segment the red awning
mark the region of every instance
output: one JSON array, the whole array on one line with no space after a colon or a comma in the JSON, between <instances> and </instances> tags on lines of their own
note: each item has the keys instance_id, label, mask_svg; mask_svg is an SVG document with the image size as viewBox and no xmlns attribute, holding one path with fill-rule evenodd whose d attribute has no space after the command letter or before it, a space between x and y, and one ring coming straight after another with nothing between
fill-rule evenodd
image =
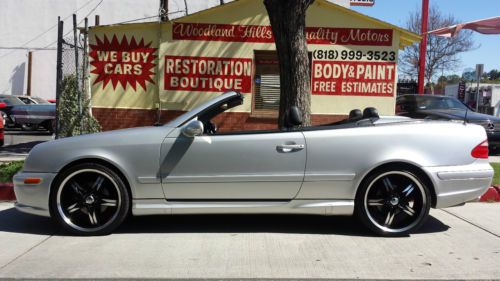
<instances>
[{"instance_id":1,"label":"red awning","mask_svg":"<svg viewBox=\"0 0 500 281\"><path fill-rule=\"evenodd\" d=\"M464 29L468 29L473 30L479 33L486 34L500 34L500 17L493 17L495 18L484 19L466 23L463 23L455 25L434 30L427 33L430 34L446 37L452 37L456 35L460 30Z\"/></svg>"}]
</instances>

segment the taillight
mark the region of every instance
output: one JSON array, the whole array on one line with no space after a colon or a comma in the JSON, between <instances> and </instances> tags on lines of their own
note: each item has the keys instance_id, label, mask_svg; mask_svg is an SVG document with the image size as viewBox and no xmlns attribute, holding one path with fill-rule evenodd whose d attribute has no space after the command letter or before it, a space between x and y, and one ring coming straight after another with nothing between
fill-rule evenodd
<instances>
[{"instance_id":1,"label":"taillight","mask_svg":"<svg viewBox=\"0 0 500 281\"><path fill-rule=\"evenodd\" d=\"M480 158L487 159L488 157L489 152L488 147L488 142L489 141L485 140L475 147L471 152L471 156L475 158Z\"/></svg>"}]
</instances>

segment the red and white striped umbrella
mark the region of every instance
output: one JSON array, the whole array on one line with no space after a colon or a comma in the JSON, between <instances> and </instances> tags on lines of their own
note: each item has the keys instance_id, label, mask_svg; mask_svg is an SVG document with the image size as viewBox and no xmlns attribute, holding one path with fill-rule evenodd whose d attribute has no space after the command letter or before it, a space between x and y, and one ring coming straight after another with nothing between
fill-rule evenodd
<instances>
[{"instance_id":1,"label":"red and white striped umbrella","mask_svg":"<svg viewBox=\"0 0 500 281\"><path fill-rule=\"evenodd\" d=\"M500 17L493 17L495 18L484 19L466 23L459 24L430 31L427 33L430 34L446 37L452 37L458 34L459 31L463 29L470 29L482 34L500 34Z\"/></svg>"}]
</instances>

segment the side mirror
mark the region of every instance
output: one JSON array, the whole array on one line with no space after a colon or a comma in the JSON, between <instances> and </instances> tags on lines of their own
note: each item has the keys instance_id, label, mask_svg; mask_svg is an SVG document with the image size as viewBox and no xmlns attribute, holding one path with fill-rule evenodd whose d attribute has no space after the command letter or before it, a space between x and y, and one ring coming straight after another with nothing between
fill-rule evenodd
<instances>
[{"instance_id":1,"label":"side mirror","mask_svg":"<svg viewBox=\"0 0 500 281\"><path fill-rule=\"evenodd\" d=\"M193 137L202 135L204 130L204 127L202 122L198 120L194 120L192 121L191 121L185 126L181 129L181 131L184 136L192 138Z\"/></svg>"},{"instance_id":2,"label":"side mirror","mask_svg":"<svg viewBox=\"0 0 500 281\"><path fill-rule=\"evenodd\" d=\"M0 102L0 109L8 107L7 106L7 104L2 102Z\"/></svg>"}]
</instances>

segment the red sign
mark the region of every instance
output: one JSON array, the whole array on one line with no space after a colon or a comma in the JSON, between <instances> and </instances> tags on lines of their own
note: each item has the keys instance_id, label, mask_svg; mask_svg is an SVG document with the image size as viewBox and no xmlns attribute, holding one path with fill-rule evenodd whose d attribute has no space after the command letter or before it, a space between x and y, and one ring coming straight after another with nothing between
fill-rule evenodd
<instances>
[{"instance_id":1,"label":"red sign","mask_svg":"<svg viewBox=\"0 0 500 281\"><path fill-rule=\"evenodd\" d=\"M341 61L314 61L312 68L312 81L311 85L313 94L322 95L337 95L360 96L394 96L395 92L394 81L395 81L396 65L394 62L363 62Z\"/></svg>"},{"instance_id":2,"label":"red sign","mask_svg":"<svg viewBox=\"0 0 500 281\"><path fill-rule=\"evenodd\" d=\"M238 91L244 93L251 93L251 88L252 60L244 58L197 57L183 56L165 56L164 90L197 91L201 91L222 92L232 90Z\"/></svg>"},{"instance_id":3,"label":"red sign","mask_svg":"<svg viewBox=\"0 0 500 281\"><path fill-rule=\"evenodd\" d=\"M119 83L125 90L128 83L135 91L138 83L146 91L146 82L154 84L152 77L155 73L151 70L155 67L154 61L156 57L155 54L157 48L150 47L152 42L145 44L142 38L138 44L134 36L132 36L129 43L124 35L119 42L115 34L110 42L105 34L102 40L96 36L96 44L90 44L90 49L89 56L93 59L90 63L94 68L90 73L97 74L97 78L93 84L96 84L102 81L103 89L110 81L114 90Z\"/></svg>"},{"instance_id":4,"label":"red sign","mask_svg":"<svg viewBox=\"0 0 500 281\"><path fill-rule=\"evenodd\" d=\"M173 23L173 40L192 40L213 41L236 42L267 43L274 43L274 37L270 26L244 25L218 24L194 23ZM349 28L310 27L306 27L306 32L307 44L348 45L379 46L392 46L393 31L390 29Z\"/></svg>"}]
</instances>

